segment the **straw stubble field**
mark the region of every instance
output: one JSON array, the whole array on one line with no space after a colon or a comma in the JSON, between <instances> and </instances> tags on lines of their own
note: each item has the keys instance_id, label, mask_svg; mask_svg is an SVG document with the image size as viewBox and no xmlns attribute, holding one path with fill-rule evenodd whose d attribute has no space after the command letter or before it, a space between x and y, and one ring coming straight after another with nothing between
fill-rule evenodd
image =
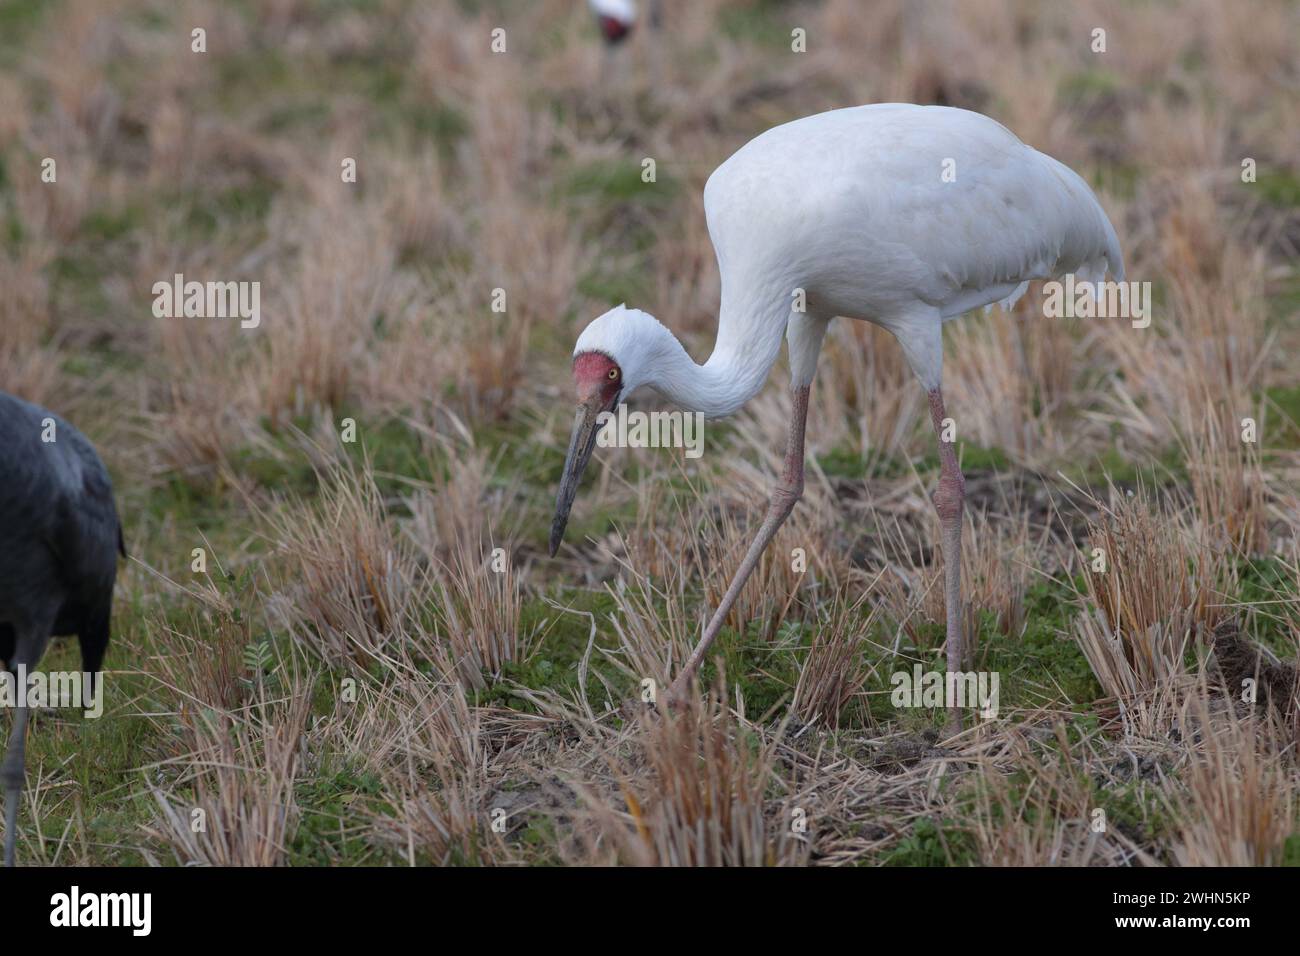
<instances>
[{"instance_id":1,"label":"straw stubble field","mask_svg":"<svg viewBox=\"0 0 1300 956\"><path fill-rule=\"evenodd\" d=\"M889 864L1299 864L1296 653L1300 638L1300 332L1297 6L1278 2L873 3L664 0L665 27L606 50L582 2L0 1L0 388L56 409L94 440L114 476L130 557L120 574L102 720L42 712L34 721L19 858L27 863ZM703 452L600 448L559 557L546 557L546 534L572 413L568 363L574 338L589 319L622 300L655 313L701 358L710 349L720 289L700 196L711 169L762 129L812 112L873 101L943 103L984 111L1088 179L1117 227L1130 278L1152 283L1154 321L1046 318L1037 283L1010 314L971 315L947 327L945 385L968 487L963 566L976 669L1000 675L999 713L946 740L943 711L894 705L891 675L943 666L942 570L931 493L939 470L923 396L893 339L863 322L833 325L812 390L806 493L731 614L694 706L653 714L622 706L680 665L744 551L779 469L790 402L781 368L745 412L708 426ZM155 317L151 287L174 277L260 283L261 321ZM45 666L77 668L75 646L62 643ZM792 29L806 30L807 52L791 52Z\"/></svg>"}]
</instances>

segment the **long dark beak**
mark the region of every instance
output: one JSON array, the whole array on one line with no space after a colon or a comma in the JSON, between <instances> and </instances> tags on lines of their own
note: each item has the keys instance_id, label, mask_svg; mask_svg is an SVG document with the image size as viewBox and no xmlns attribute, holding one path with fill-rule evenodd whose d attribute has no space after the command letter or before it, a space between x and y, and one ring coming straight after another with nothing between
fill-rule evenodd
<instances>
[{"instance_id":1,"label":"long dark beak","mask_svg":"<svg viewBox=\"0 0 1300 956\"><path fill-rule=\"evenodd\" d=\"M569 514L583 473L591 457L599 430L598 418L602 412L609 411L617 404L618 396L604 404L597 395L578 406L556 502L556 508L549 540L550 555L554 557L563 538Z\"/></svg>"}]
</instances>

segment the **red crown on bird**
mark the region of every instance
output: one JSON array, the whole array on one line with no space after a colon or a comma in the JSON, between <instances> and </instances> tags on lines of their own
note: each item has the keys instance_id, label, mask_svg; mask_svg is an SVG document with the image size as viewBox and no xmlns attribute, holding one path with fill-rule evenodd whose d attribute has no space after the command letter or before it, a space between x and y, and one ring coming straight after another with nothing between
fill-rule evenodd
<instances>
[{"instance_id":1,"label":"red crown on bird","mask_svg":"<svg viewBox=\"0 0 1300 956\"><path fill-rule=\"evenodd\" d=\"M616 362L607 354L595 351L588 351L577 354L574 359L572 372L576 396L580 402L585 402L598 395L603 405L612 402L622 386L622 371Z\"/></svg>"}]
</instances>

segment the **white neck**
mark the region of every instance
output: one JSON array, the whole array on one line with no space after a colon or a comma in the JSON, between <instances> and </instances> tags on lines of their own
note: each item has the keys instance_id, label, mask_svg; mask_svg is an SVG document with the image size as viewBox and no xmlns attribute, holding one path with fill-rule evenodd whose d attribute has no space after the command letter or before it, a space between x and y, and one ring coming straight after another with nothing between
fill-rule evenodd
<instances>
[{"instance_id":1,"label":"white neck","mask_svg":"<svg viewBox=\"0 0 1300 956\"><path fill-rule=\"evenodd\" d=\"M788 304L778 300L776 309L768 308L765 313L741 312L728 308L728 299L724 293L717 340L713 353L702 366L694 362L676 338L669 332L656 351L654 366L647 376L649 385L670 401L688 411L702 412L707 418L723 417L734 413L760 391L779 355L788 315Z\"/></svg>"}]
</instances>

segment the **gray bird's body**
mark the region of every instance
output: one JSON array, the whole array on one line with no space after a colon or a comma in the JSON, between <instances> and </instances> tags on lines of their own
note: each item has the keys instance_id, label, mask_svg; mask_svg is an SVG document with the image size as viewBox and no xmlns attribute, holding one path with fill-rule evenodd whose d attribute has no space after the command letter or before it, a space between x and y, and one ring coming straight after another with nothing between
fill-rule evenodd
<instances>
[{"instance_id":1,"label":"gray bird's body","mask_svg":"<svg viewBox=\"0 0 1300 956\"><path fill-rule=\"evenodd\" d=\"M97 675L109 640L112 599L118 553L125 553L109 475L93 446L80 432L53 412L0 392L0 657L11 674L20 666L35 669L52 635L75 635L79 638L84 672ZM6 793L5 863L13 863L16 809L23 778L26 708L18 707L0 774Z\"/></svg>"}]
</instances>

